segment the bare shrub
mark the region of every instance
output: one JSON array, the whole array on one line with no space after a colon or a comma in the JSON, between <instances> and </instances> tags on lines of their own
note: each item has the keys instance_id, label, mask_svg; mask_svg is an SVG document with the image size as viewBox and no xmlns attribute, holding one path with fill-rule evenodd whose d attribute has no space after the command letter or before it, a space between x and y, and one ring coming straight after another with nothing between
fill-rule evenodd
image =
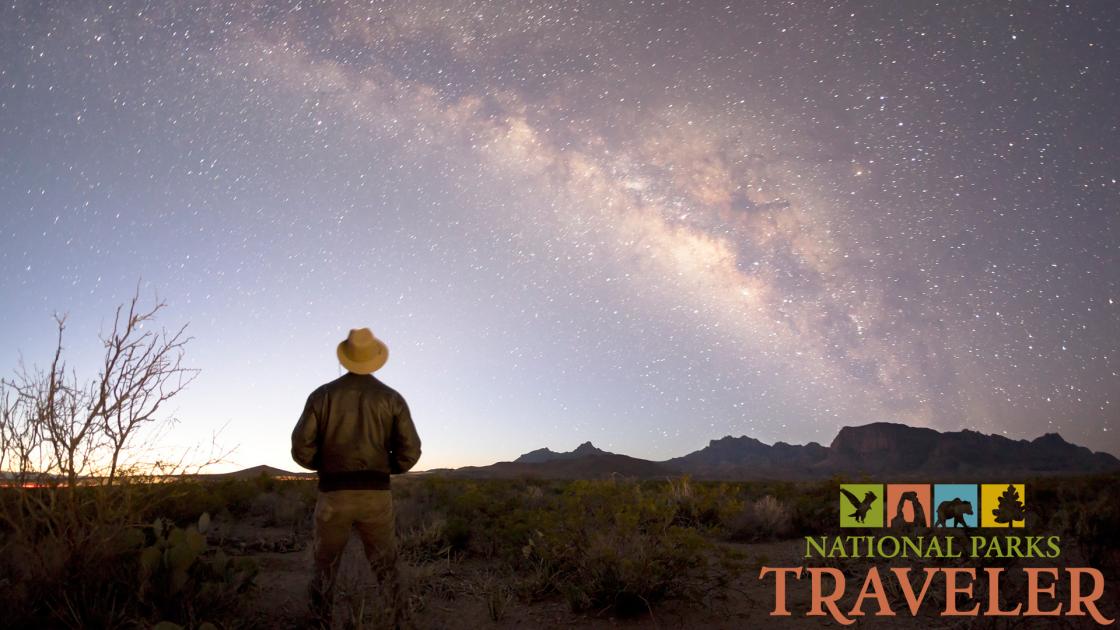
<instances>
[{"instance_id":1,"label":"bare shrub","mask_svg":"<svg viewBox=\"0 0 1120 630\"><path fill-rule=\"evenodd\" d=\"M758 500L747 503L739 514L731 519L728 525L729 537L734 540L747 541L776 540L788 536L792 530L792 519L790 509L782 502L770 495L766 495Z\"/></svg>"},{"instance_id":2,"label":"bare shrub","mask_svg":"<svg viewBox=\"0 0 1120 630\"><path fill-rule=\"evenodd\" d=\"M143 452L131 448L142 429L161 422L160 409L196 377L197 371L182 366L183 351L190 338L185 336L186 324L173 332L153 330L149 328L166 304L158 301L148 309L141 305L139 287L129 302L117 308L110 331L100 337L103 353L96 377L82 380L69 368L64 355L65 316L55 315L56 341L52 358L46 368L29 367L20 362L12 378L0 380L0 401L3 405L0 433L0 463L8 463L16 482L41 484L60 478L72 489L83 476L112 486L123 469L133 470L142 463L128 458Z\"/></svg>"},{"instance_id":3,"label":"bare shrub","mask_svg":"<svg viewBox=\"0 0 1120 630\"><path fill-rule=\"evenodd\" d=\"M83 380L67 363L64 350L65 316L55 316L55 345L46 367L27 367L21 359L12 377L0 379L0 470L7 470L0 487L0 583L15 585L4 592L6 622L34 627L113 627L138 618L158 621L164 612L147 607L136 596L143 536L139 515L168 507L177 495L170 485L148 483L167 479L218 461L212 452L197 463L200 453L192 449L171 460L143 461L153 453L139 445L175 420L163 414L164 408L198 373L181 365L186 343L185 326L171 332L151 326L165 305L157 299L152 307L142 306L138 287L130 301L118 307L108 333L99 336L103 350L96 375Z\"/></svg>"}]
</instances>

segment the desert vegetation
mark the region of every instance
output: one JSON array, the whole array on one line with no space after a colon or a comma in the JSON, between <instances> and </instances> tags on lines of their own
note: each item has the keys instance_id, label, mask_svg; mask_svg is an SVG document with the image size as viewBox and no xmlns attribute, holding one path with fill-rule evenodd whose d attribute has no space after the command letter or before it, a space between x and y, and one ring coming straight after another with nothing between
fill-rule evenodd
<instances>
[{"instance_id":1,"label":"desert vegetation","mask_svg":"<svg viewBox=\"0 0 1120 630\"><path fill-rule=\"evenodd\" d=\"M198 373L182 364L188 338L185 325L173 331L154 327L165 305L157 299L147 306L138 287L135 295L117 308L108 330L100 336L101 357L85 378L67 362L66 316L55 316L56 344L45 366L19 364L11 376L0 379L0 583L0 605L5 609L5 625L35 627L118 627L129 624L146 626L169 618L200 626L208 615L220 619L239 605L242 593L252 584L253 566L208 547L204 534L209 516L191 515L192 524L159 517L172 511L184 488L178 483L165 483L196 471L221 458L212 451L187 450L166 461L144 445L175 420L162 410Z\"/></svg>"},{"instance_id":2,"label":"desert vegetation","mask_svg":"<svg viewBox=\"0 0 1120 630\"><path fill-rule=\"evenodd\" d=\"M63 338L65 318L57 318L57 348L45 368L21 366L0 384L0 603L5 628L264 628L304 626L315 480L257 475L199 476L200 469L220 458L216 451L183 453L169 462L138 446L171 421L159 411L195 374L182 363L186 329L158 332L152 324L164 305L142 306L139 294L117 311L110 331L101 338L103 358L94 376L83 380L65 362ZM766 619L765 593L748 593L762 564L802 564L799 536L840 533L836 514L839 478L815 481L700 481L678 476L647 479L616 477L594 480L478 479L424 473L398 476L392 485L405 586L405 617L418 627L474 627L480 624L550 625L625 619L656 623L671 611L678 625L693 611L716 611L727 622L757 623ZM1114 474L1026 480L1030 489L1028 526L1034 531L1064 536L1064 550L1116 580L1120 557L1120 477ZM374 585L365 584L360 570L344 572L334 622L339 627L377 628L388 615Z\"/></svg>"},{"instance_id":3,"label":"desert vegetation","mask_svg":"<svg viewBox=\"0 0 1120 630\"><path fill-rule=\"evenodd\" d=\"M486 566L485 575L460 590L486 601L489 616L497 622L510 602L562 601L571 611L590 615L635 616L650 614L662 601L679 600L701 604L729 595L724 586L748 559L719 543L726 540L766 540L788 535L793 522L804 523L815 517L790 499L795 490L787 485L699 483L684 478L655 481L619 479L595 481L467 480L424 475L397 480L394 490L402 561L409 566L411 614L422 612L428 596L440 593L439 574L449 567ZM241 628L252 618L248 595L257 572L252 557L259 552L300 552L309 544L316 489L312 480L283 481L264 476L206 481L188 478L162 483L4 489L5 523L0 578L6 582L5 605L26 625L127 627L165 621L194 627L204 623ZM63 527L56 521L64 516L72 521Z\"/></svg>"},{"instance_id":4,"label":"desert vegetation","mask_svg":"<svg viewBox=\"0 0 1120 630\"><path fill-rule=\"evenodd\" d=\"M409 618L419 625L458 606L472 605L483 623L502 623L514 608L552 607L575 619L657 619L663 610L712 610L746 597L735 583L753 579L781 540L812 533L837 533L835 513L836 481L787 483L614 479L589 481L473 480L427 475L399 477L393 488ZM5 489L0 576L7 618L24 627L148 627L160 622L188 627L267 627L300 621L302 589L309 568L308 549L316 490L313 481L260 478L186 479L170 483L65 489ZM1070 537L1073 551L1116 578L1120 513L1116 478L1035 480L1031 485L1036 504L1064 506L1050 513L1033 512L1038 528ZM385 616L373 586L341 590L336 620L340 627L376 627ZM268 564L281 555L289 557L290 616L277 618L275 592L260 588L280 578ZM53 501L69 517L86 524L62 527L27 507ZM754 614L763 615L768 602L754 602ZM113 519L97 511L115 505ZM14 514L27 520L14 528Z\"/></svg>"}]
</instances>

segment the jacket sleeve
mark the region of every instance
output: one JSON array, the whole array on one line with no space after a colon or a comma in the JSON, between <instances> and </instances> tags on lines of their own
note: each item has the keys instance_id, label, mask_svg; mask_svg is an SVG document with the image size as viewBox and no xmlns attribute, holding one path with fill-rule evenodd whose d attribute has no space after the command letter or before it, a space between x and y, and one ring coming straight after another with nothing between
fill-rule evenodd
<instances>
[{"instance_id":1,"label":"jacket sleeve","mask_svg":"<svg viewBox=\"0 0 1120 630\"><path fill-rule=\"evenodd\" d=\"M412 420L408 406L403 397L398 396L398 405L394 419L390 450L390 463L391 473L396 474L407 472L417 463L421 454L421 442Z\"/></svg>"},{"instance_id":2,"label":"jacket sleeve","mask_svg":"<svg viewBox=\"0 0 1120 630\"><path fill-rule=\"evenodd\" d=\"M311 470L317 470L319 465L318 441L319 421L319 415L315 407L315 393L313 392L308 398L303 411L292 433L292 445L291 452L293 460L301 466Z\"/></svg>"}]
</instances>

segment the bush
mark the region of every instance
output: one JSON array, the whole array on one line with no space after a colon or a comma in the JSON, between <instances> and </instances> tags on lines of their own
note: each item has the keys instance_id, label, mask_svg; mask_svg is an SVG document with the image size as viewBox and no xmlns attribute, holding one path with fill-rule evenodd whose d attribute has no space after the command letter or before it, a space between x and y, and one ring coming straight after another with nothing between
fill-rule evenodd
<instances>
[{"instance_id":1,"label":"bush","mask_svg":"<svg viewBox=\"0 0 1120 630\"><path fill-rule=\"evenodd\" d=\"M414 526L398 535L398 546L400 555L408 562L412 564L421 564L433 562L442 558L452 550L453 546L451 540L454 536L448 534L447 527L447 522L442 516L436 515L429 522Z\"/></svg>"},{"instance_id":2,"label":"bush","mask_svg":"<svg viewBox=\"0 0 1120 630\"><path fill-rule=\"evenodd\" d=\"M310 514L312 507L299 497L293 493L281 490L272 490L258 495L251 500L248 512L259 525L266 527L293 527L300 523Z\"/></svg>"},{"instance_id":3,"label":"bush","mask_svg":"<svg viewBox=\"0 0 1120 630\"><path fill-rule=\"evenodd\" d=\"M760 499L749 503L728 524L728 531L730 539L741 541L763 541L783 539L789 536L792 530L792 518L790 509L782 502L770 495L766 495Z\"/></svg>"},{"instance_id":4,"label":"bush","mask_svg":"<svg viewBox=\"0 0 1120 630\"><path fill-rule=\"evenodd\" d=\"M719 528L741 511L743 506L742 501L737 497L738 489L728 483L693 483L687 476L677 479L669 479L666 488L667 497L675 506L674 523L683 526L706 530Z\"/></svg>"},{"instance_id":5,"label":"bush","mask_svg":"<svg viewBox=\"0 0 1120 630\"><path fill-rule=\"evenodd\" d=\"M408 480L406 492L397 495L402 555L409 560L440 561L451 552L502 561L515 571L518 595L530 600L562 595L575 611L608 612L623 615L640 614L667 598L696 598L726 577L714 546L703 537L702 530L717 527L723 514L730 513L737 504L731 486L693 483L683 479L670 483L617 480L555 482L535 480L463 480L429 477ZM500 617L501 606L491 611Z\"/></svg>"},{"instance_id":6,"label":"bush","mask_svg":"<svg viewBox=\"0 0 1120 630\"><path fill-rule=\"evenodd\" d=\"M1053 517L1054 526L1068 536L1072 536L1089 565L1099 567L1110 572L1116 571L1120 560L1120 486L1119 479L1114 475L1110 477L1088 479L1077 482L1065 480L1056 490L1061 508ZM1046 492L1046 485L1039 484L1041 492L1032 489L1032 496L1027 503L1029 514L1036 511L1035 504L1046 505L1036 496Z\"/></svg>"},{"instance_id":7,"label":"bush","mask_svg":"<svg viewBox=\"0 0 1120 630\"><path fill-rule=\"evenodd\" d=\"M535 513L536 526L521 550L520 566L538 577L533 589L539 593L551 589L562 594L574 610L611 611L620 615L631 615L649 611L654 603L673 597L696 598L718 579L710 559L711 547L698 531L675 524L678 502L663 490L650 492L635 482L612 481L572 482L549 511Z\"/></svg>"},{"instance_id":8,"label":"bush","mask_svg":"<svg viewBox=\"0 0 1120 630\"><path fill-rule=\"evenodd\" d=\"M6 627L97 627L148 626L163 619L197 624L202 610L209 621L235 620L243 591L251 584L252 567L242 561L232 562L207 547L197 527L182 529L165 518L146 526L136 526L139 514L181 491L172 484L126 485L108 487L0 489L4 507L0 546L0 602L3 606Z\"/></svg>"}]
</instances>

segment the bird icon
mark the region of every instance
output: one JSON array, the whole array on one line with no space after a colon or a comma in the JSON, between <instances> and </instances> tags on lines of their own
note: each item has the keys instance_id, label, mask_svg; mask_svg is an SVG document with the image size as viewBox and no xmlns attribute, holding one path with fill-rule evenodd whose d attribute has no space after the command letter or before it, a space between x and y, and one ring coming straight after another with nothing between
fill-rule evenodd
<instances>
[{"instance_id":1,"label":"bird icon","mask_svg":"<svg viewBox=\"0 0 1120 630\"><path fill-rule=\"evenodd\" d=\"M856 495L847 490L842 488L840 492L852 505L855 511L849 516L854 518L857 523L863 523L866 516L877 497L875 493L871 491L867 491L862 501L857 499Z\"/></svg>"}]
</instances>

